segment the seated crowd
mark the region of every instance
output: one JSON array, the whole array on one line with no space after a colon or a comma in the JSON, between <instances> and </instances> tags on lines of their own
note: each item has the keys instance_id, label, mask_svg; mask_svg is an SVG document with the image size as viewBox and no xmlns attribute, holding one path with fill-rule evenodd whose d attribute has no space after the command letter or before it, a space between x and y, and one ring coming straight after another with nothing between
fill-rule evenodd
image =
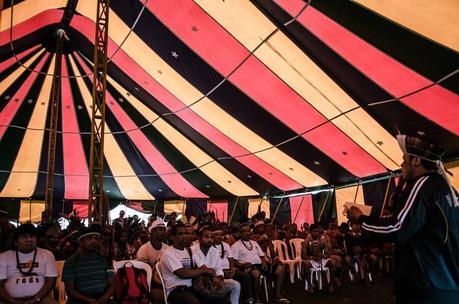
<instances>
[{"instance_id":1,"label":"seated crowd","mask_svg":"<svg viewBox=\"0 0 459 304\"><path fill-rule=\"evenodd\" d=\"M153 215L146 224L135 217L125 218L123 213L110 225L103 228L96 224L86 227L75 217L71 218L70 224L63 232L57 223L43 223L36 227L31 224L24 224L15 229L5 224L6 213L2 212L2 243L0 259L0 303L54 303L52 299L59 271L56 267L56 261L65 261L60 279L64 282L69 303L164 303L164 295L169 303L261 303L266 301L265 284L273 289L271 301L275 303L289 303L282 291L287 277L292 281L296 276L302 280L308 293L315 293L324 284L330 294L340 287L343 279L347 278L352 282L362 281L368 286L371 282L379 261L391 256L392 247L390 240L376 240L365 234L357 223L350 227L344 223L339 226L333 219L326 227L321 223L310 225L306 223L299 230L296 224L280 225L270 222L261 211L247 222L229 226L216 220L214 213L205 213L190 224L177 220L176 214L160 218ZM119 301L119 286L128 287L136 277L118 280L112 261L135 260L145 262L152 269L151 287L146 300Z\"/></svg>"}]
</instances>

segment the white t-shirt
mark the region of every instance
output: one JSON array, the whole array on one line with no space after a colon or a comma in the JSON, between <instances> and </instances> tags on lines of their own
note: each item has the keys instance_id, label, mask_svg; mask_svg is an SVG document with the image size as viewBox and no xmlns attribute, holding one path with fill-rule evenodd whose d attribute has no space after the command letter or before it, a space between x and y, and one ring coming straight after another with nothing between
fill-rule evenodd
<instances>
[{"instance_id":1,"label":"white t-shirt","mask_svg":"<svg viewBox=\"0 0 459 304\"><path fill-rule=\"evenodd\" d=\"M144 244L138 249L137 256L136 260L142 261L148 263L151 267L155 267L156 262L160 259L162 253L168 246L162 242L162 246L160 250L156 250L152 245L151 242L148 242Z\"/></svg>"},{"instance_id":2,"label":"white t-shirt","mask_svg":"<svg viewBox=\"0 0 459 304\"><path fill-rule=\"evenodd\" d=\"M230 269L230 267L229 258L233 258L233 254L231 248L229 244L225 242L222 242L220 245L214 245L218 252L218 256L220 257L221 261L222 269ZM221 244L223 245L223 249L224 253L222 258L221 256L221 250L222 252Z\"/></svg>"},{"instance_id":3,"label":"white t-shirt","mask_svg":"<svg viewBox=\"0 0 459 304\"><path fill-rule=\"evenodd\" d=\"M257 242L251 240L247 241L238 240L238 241L234 243L231 247L234 259L239 260L237 261L241 263L262 264L261 257L265 256L261 248ZM248 246L251 250L247 249Z\"/></svg>"},{"instance_id":4,"label":"white t-shirt","mask_svg":"<svg viewBox=\"0 0 459 304\"><path fill-rule=\"evenodd\" d=\"M198 260L199 264L203 264L207 266L209 268L211 268L215 270L217 276L224 276L224 275L218 250L215 247L211 246L205 256L201 249L199 244L195 245L194 244L191 248L193 251L193 257L196 256L196 260Z\"/></svg>"},{"instance_id":5,"label":"white t-shirt","mask_svg":"<svg viewBox=\"0 0 459 304\"><path fill-rule=\"evenodd\" d=\"M54 256L50 251L38 247L35 261L32 271L35 275L23 276L20 272L17 266L16 251L12 250L7 251L0 255L0 280L6 280L5 287L6 289L13 298L26 297L31 297L36 295L44 285L46 277L57 277L56 264ZM32 263L34 255L34 251L26 254L19 252L19 262L23 272L28 272Z\"/></svg>"},{"instance_id":6,"label":"white t-shirt","mask_svg":"<svg viewBox=\"0 0 459 304\"><path fill-rule=\"evenodd\" d=\"M167 293L168 293L178 286L192 286L192 279L182 279L173 273L175 271L182 268L187 269L193 269L192 264L190 260L190 255L186 249L182 250L177 249L172 246L168 247L170 248L165 249L160 260L161 270L164 283ZM193 263L196 267L200 267L203 265L202 261L193 254Z\"/></svg>"}]
</instances>

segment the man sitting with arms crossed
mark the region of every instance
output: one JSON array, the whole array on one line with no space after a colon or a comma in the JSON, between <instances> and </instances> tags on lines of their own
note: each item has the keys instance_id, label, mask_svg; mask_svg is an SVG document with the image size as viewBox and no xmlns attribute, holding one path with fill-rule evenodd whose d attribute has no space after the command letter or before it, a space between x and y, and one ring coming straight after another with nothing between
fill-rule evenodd
<instances>
[{"instance_id":1,"label":"man sitting with arms crossed","mask_svg":"<svg viewBox=\"0 0 459 304\"><path fill-rule=\"evenodd\" d=\"M230 292L230 298L231 304L238 304L240 295L241 287L239 283L233 279L225 279L220 256L217 248L212 246L214 245L213 229L209 226L205 226L200 229L198 233L199 239L199 243L192 246L193 254L207 267L214 269L216 273L216 277L214 277L214 284L219 287L223 288L226 292Z\"/></svg>"},{"instance_id":2,"label":"man sitting with arms crossed","mask_svg":"<svg viewBox=\"0 0 459 304\"><path fill-rule=\"evenodd\" d=\"M114 276L115 275L111 261L99 253L100 234L97 229L91 227L83 229L78 238L79 246L77 253L72 256L64 263L62 280L65 284L65 289L69 299L68 304L79 304L83 303L94 304L103 304L108 303L115 291Z\"/></svg>"},{"instance_id":3,"label":"man sitting with arms crossed","mask_svg":"<svg viewBox=\"0 0 459 304\"><path fill-rule=\"evenodd\" d=\"M7 251L0 255L0 300L10 304L54 303L48 296L55 285L55 281L57 276L56 267L56 263L53 255L50 251L37 247L37 229L31 224L24 224L15 231L13 238L16 249Z\"/></svg>"},{"instance_id":4,"label":"man sitting with arms crossed","mask_svg":"<svg viewBox=\"0 0 459 304\"><path fill-rule=\"evenodd\" d=\"M202 275L208 275L215 276L215 272L212 268L205 267L203 263L192 254L190 247L193 235L193 230L191 226L178 223L171 228L171 233L172 245L164 251L160 261L161 273L163 278L164 286L168 295L168 303L175 304L199 304L201 301L192 288L192 279Z\"/></svg>"},{"instance_id":5,"label":"man sitting with arms crossed","mask_svg":"<svg viewBox=\"0 0 459 304\"><path fill-rule=\"evenodd\" d=\"M267 269L264 259L264 254L261 248L258 243L250 239L251 237L251 233L249 225L245 224L241 224L240 229L241 239L233 244L231 247L234 257L234 263L240 270L250 272L252 280L251 284L253 292L255 296L255 303L260 303L260 281L261 269Z\"/></svg>"}]
</instances>

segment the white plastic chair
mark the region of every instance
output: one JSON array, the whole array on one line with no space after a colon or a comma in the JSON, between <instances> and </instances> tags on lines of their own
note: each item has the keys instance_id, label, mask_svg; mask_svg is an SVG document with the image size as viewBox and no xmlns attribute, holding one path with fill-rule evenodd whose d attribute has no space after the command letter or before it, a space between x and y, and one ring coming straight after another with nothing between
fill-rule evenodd
<instances>
[{"instance_id":1,"label":"white plastic chair","mask_svg":"<svg viewBox=\"0 0 459 304\"><path fill-rule=\"evenodd\" d=\"M325 272L326 274L327 283L330 283L331 281L330 275L330 271L328 267L322 267L318 269L316 268L312 268L309 270L310 280L312 285L314 286L313 281L314 275L317 281L319 290L322 290L323 286L322 273ZM308 282L306 278L305 279L305 290L309 289L308 288ZM322 262L321 260L320 264Z\"/></svg>"},{"instance_id":2,"label":"white plastic chair","mask_svg":"<svg viewBox=\"0 0 459 304\"><path fill-rule=\"evenodd\" d=\"M146 271L148 287L149 291L151 287L152 274L152 270L149 264L148 264L144 262L133 260L125 260L123 261L119 261L113 262L113 265L115 273L127 263L127 265L131 264L133 268L134 267L140 269L142 269Z\"/></svg>"},{"instance_id":3,"label":"white plastic chair","mask_svg":"<svg viewBox=\"0 0 459 304\"><path fill-rule=\"evenodd\" d=\"M289 239L289 244L291 248L292 256L293 260L298 261L296 269L297 271L297 275L298 279L301 279L301 275L302 259L301 255L302 249L302 245L304 241L304 239L299 238Z\"/></svg>"},{"instance_id":4,"label":"white plastic chair","mask_svg":"<svg viewBox=\"0 0 459 304\"><path fill-rule=\"evenodd\" d=\"M260 285L263 285L264 290L266 299L266 302L269 302L268 292L267 283L267 277L263 275L260 275Z\"/></svg>"},{"instance_id":5,"label":"white plastic chair","mask_svg":"<svg viewBox=\"0 0 459 304\"><path fill-rule=\"evenodd\" d=\"M58 292L58 296L57 303L60 304L64 304L67 302L67 298L65 290L65 285L63 281L62 283L62 272L65 261L56 261L56 268L58 276L56 279L56 285Z\"/></svg>"},{"instance_id":6,"label":"white plastic chair","mask_svg":"<svg viewBox=\"0 0 459 304\"><path fill-rule=\"evenodd\" d=\"M164 303L167 304L168 304L168 292L166 290L163 278L162 273L160 262L157 262L155 266L156 270L157 273L160 279L164 295Z\"/></svg>"},{"instance_id":7,"label":"white plastic chair","mask_svg":"<svg viewBox=\"0 0 459 304\"><path fill-rule=\"evenodd\" d=\"M282 264L285 264L289 266L290 279L291 283L294 283L295 269L296 265L300 263L301 263L301 261L295 260L290 259L287 246L285 242L281 240L274 240L272 241L274 248L274 249L278 256Z\"/></svg>"}]
</instances>

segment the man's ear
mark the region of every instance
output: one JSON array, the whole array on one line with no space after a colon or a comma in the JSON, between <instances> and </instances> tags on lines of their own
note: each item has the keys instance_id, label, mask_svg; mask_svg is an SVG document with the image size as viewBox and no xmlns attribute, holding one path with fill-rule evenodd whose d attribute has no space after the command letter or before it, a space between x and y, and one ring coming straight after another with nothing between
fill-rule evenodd
<instances>
[{"instance_id":1,"label":"man's ear","mask_svg":"<svg viewBox=\"0 0 459 304\"><path fill-rule=\"evenodd\" d=\"M417 157L413 157L411 161L412 161L412 165L415 167L419 167L421 164L421 158Z\"/></svg>"}]
</instances>

